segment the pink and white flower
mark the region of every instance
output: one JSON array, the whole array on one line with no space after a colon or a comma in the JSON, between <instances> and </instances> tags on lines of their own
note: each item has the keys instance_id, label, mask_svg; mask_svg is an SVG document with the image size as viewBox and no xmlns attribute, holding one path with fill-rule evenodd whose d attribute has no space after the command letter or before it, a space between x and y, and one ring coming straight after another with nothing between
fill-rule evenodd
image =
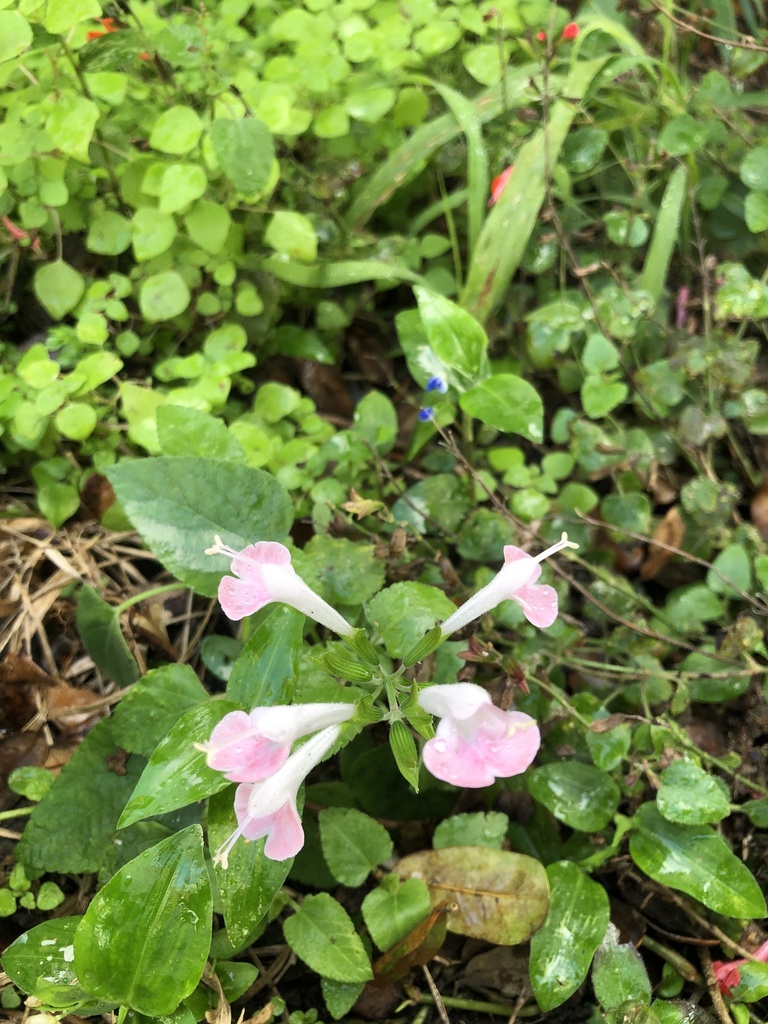
<instances>
[{"instance_id":1,"label":"pink and white flower","mask_svg":"<svg viewBox=\"0 0 768 1024\"><path fill-rule=\"evenodd\" d=\"M440 718L435 737L426 742L423 751L424 765L437 778L462 788L481 788L492 784L496 778L506 778L522 773L532 762L540 746L540 733L535 720L520 711L504 711L494 706L488 693L480 686L468 682L424 687L418 695L418 703L426 711Z\"/></svg>"},{"instance_id":2,"label":"pink and white flower","mask_svg":"<svg viewBox=\"0 0 768 1024\"><path fill-rule=\"evenodd\" d=\"M352 636L354 628L298 576L291 564L291 554L285 546L276 542L262 541L237 551L221 542L220 536L215 536L215 546L206 550L206 554L222 554L230 558L233 576L223 576L218 591L219 601L226 615L235 622L273 602L284 602L343 636Z\"/></svg>"},{"instance_id":3,"label":"pink and white flower","mask_svg":"<svg viewBox=\"0 0 768 1024\"><path fill-rule=\"evenodd\" d=\"M288 758L292 744L303 736L334 724L339 724L351 718L356 709L354 704L329 702L254 708L250 713L235 711L224 716L216 726L207 742L195 746L205 752L208 766L223 773L231 782L252 783L262 781L279 769Z\"/></svg>"},{"instance_id":4,"label":"pink and white flower","mask_svg":"<svg viewBox=\"0 0 768 1024\"><path fill-rule=\"evenodd\" d=\"M565 548L577 548L578 544L567 540L567 534L563 533L560 541L535 557L512 545L504 547L505 564L494 579L457 609L441 626L442 636L446 637L488 612L503 600L511 599L520 605L528 621L540 628L548 627L554 622L558 611L557 594L552 586L535 584L541 573L540 561Z\"/></svg>"},{"instance_id":5,"label":"pink and white flower","mask_svg":"<svg viewBox=\"0 0 768 1024\"><path fill-rule=\"evenodd\" d=\"M724 962L717 960L712 963L715 979L722 995L730 997L733 989L741 983L741 975L740 968L751 961L743 959ZM760 946L752 955L753 961L768 962L768 941Z\"/></svg>"},{"instance_id":6,"label":"pink and white flower","mask_svg":"<svg viewBox=\"0 0 768 1024\"><path fill-rule=\"evenodd\" d=\"M239 785L236 791L234 805L238 827L215 854L214 861L226 869L228 865L228 855L238 838L243 837L248 840L255 840L267 836L264 853L269 859L280 861L294 857L304 845L304 832L296 804L298 790L308 774L326 755L340 735L341 725L330 725L313 736L290 756L277 771L264 781Z\"/></svg>"}]
</instances>

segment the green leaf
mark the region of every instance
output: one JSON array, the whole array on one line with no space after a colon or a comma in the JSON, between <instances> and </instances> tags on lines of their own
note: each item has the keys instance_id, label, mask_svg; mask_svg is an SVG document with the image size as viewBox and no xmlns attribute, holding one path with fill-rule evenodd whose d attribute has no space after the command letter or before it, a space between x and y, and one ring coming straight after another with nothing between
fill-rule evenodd
<instances>
[{"instance_id":1,"label":"green leaf","mask_svg":"<svg viewBox=\"0 0 768 1024\"><path fill-rule=\"evenodd\" d=\"M217 254L224 248L232 223L231 217L227 209L219 204L202 198L192 208L185 218L185 225L190 238L199 247L212 254Z\"/></svg>"},{"instance_id":2,"label":"green leaf","mask_svg":"<svg viewBox=\"0 0 768 1024\"><path fill-rule=\"evenodd\" d=\"M762 145L749 150L740 166L739 172L742 183L748 188L764 191L768 190L768 145Z\"/></svg>"},{"instance_id":3,"label":"green leaf","mask_svg":"<svg viewBox=\"0 0 768 1024\"><path fill-rule=\"evenodd\" d=\"M604 1010L615 1010L630 1000L638 1000L646 1005L650 1004L652 990L646 969L638 952L631 944L619 944L618 939L618 931L614 925L609 924L602 942L596 953L592 976L592 981L596 997Z\"/></svg>"},{"instance_id":4,"label":"green leaf","mask_svg":"<svg viewBox=\"0 0 768 1024\"><path fill-rule=\"evenodd\" d=\"M394 657L401 658L434 626L436 620L446 620L455 610L455 606L442 591L430 585L409 581L392 585L379 592L367 605L367 619L381 634L389 652Z\"/></svg>"},{"instance_id":5,"label":"green leaf","mask_svg":"<svg viewBox=\"0 0 768 1024\"><path fill-rule=\"evenodd\" d=\"M680 825L665 821L653 803L645 803L637 810L635 817L636 829L630 834L630 853L637 866L655 881L693 896L710 909L727 917L760 918L768 916L765 901L758 884L749 870L733 853L723 838L705 826Z\"/></svg>"},{"instance_id":6,"label":"green leaf","mask_svg":"<svg viewBox=\"0 0 768 1024\"><path fill-rule=\"evenodd\" d=\"M209 949L212 918L212 894L203 852L202 829L194 824L145 851L124 867L95 895L76 932L74 944L75 968L79 979L95 993L152 1017L172 1013L183 999L193 991L202 976Z\"/></svg>"},{"instance_id":7,"label":"green leaf","mask_svg":"<svg viewBox=\"0 0 768 1024\"><path fill-rule=\"evenodd\" d=\"M507 293L510 280L518 268L539 219L546 192L546 167L556 167L560 151L577 111L578 104L572 101L582 98L604 66L607 57L594 60L580 60L573 65L561 94L568 99L557 100L550 106L547 128L538 130L518 151L515 157L515 171L499 199L485 220L473 253L460 303L481 323L485 323Z\"/></svg>"},{"instance_id":8,"label":"green leaf","mask_svg":"<svg viewBox=\"0 0 768 1024\"><path fill-rule=\"evenodd\" d=\"M414 290L422 323L430 346L439 360L452 370L462 375L469 381L473 381L486 364L488 340L485 330L470 313L449 299L425 288L416 286Z\"/></svg>"},{"instance_id":9,"label":"green leaf","mask_svg":"<svg viewBox=\"0 0 768 1024\"><path fill-rule=\"evenodd\" d=\"M265 123L253 118L247 118L237 121L222 118L214 121L209 130L212 145L215 156L225 175L240 192L246 195L253 195L263 190L268 183L275 155L273 139Z\"/></svg>"},{"instance_id":10,"label":"green leaf","mask_svg":"<svg viewBox=\"0 0 768 1024\"><path fill-rule=\"evenodd\" d=\"M90 164L89 147L95 127L100 115L98 106L92 101L72 92L65 90L59 93L55 104L46 121L46 130L52 141L55 148L83 163ZM75 0L76 4L83 0Z\"/></svg>"},{"instance_id":11,"label":"green leaf","mask_svg":"<svg viewBox=\"0 0 768 1024\"><path fill-rule=\"evenodd\" d=\"M204 169L197 164L189 163L176 163L168 167L163 174L160 184L158 197L160 213L167 215L184 210L192 203L204 195L208 184L207 176Z\"/></svg>"},{"instance_id":12,"label":"green leaf","mask_svg":"<svg viewBox=\"0 0 768 1024\"><path fill-rule=\"evenodd\" d=\"M548 866L547 873L551 888L549 910L544 924L531 938L530 977L534 994L541 1010L546 1013L564 1003L580 986L585 978L594 954L604 937L610 920L610 908L607 894L603 886L593 881L573 862L562 861Z\"/></svg>"},{"instance_id":13,"label":"green leaf","mask_svg":"<svg viewBox=\"0 0 768 1024\"><path fill-rule=\"evenodd\" d=\"M10 772L7 779L8 787L11 791L25 797L32 802L39 802L48 791L54 781L54 777L48 769L34 766L19 766Z\"/></svg>"},{"instance_id":14,"label":"green leaf","mask_svg":"<svg viewBox=\"0 0 768 1024\"><path fill-rule=\"evenodd\" d=\"M202 133L203 123L195 110L188 106L176 105L169 108L163 112L155 123L149 138L149 144L152 148L164 153L175 155L180 155L188 152L196 146Z\"/></svg>"},{"instance_id":15,"label":"green leaf","mask_svg":"<svg viewBox=\"0 0 768 1024\"><path fill-rule=\"evenodd\" d=\"M739 591L750 591L752 586L750 559L744 546L740 544L730 544L720 551L713 561L713 568L707 572L707 586L716 593L727 596L738 596Z\"/></svg>"},{"instance_id":16,"label":"green leaf","mask_svg":"<svg viewBox=\"0 0 768 1024\"><path fill-rule=\"evenodd\" d=\"M509 820L506 814L495 812L478 812L455 815L439 823L434 833L432 842L434 849L468 846L483 846L492 849L500 849L506 836Z\"/></svg>"},{"instance_id":17,"label":"green leaf","mask_svg":"<svg viewBox=\"0 0 768 1024\"><path fill-rule=\"evenodd\" d=\"M393 848L392 841L386 829L371 817L351 808L327 808L319 812L319 826L323 854L333 876L342 884L353 887L361 885L376 866L386 861L392 856Z\"/></svg>"},{"instance_id":18,"label":"green leaf","mask_svg":"<svg viewBox=\"0 0 768 1024\"><path fill-rule=\"evenodd\" d=\"M590 375L585 378L580 391L582 405L586 414L592 419L601 419L626 400L629 394L629 388L624 384L599 375Z\"/></svg>"},{"instance_id":19,"label":"green leaf","mask_svg":"<svg viewBox=\"0 0 768 1024\"><path fill-rule=\"evenodd\" d=\"M149 758L159 742L165 738L183 715L209 699L209 695L190 666L181 664L168 664L148 672L142 679L140 684L131 688L120 704L118 716L122 746L129 751Z\"/></svg>"},{"instance_id":20,"label":"green leaf","mask_svg":"<svg viewBox=\"0 0 768 1024\"><path fill-rule=\"evenodd\" d=\"M293 697L303 646L304 615L287 606L275 605L268 610L232 667L227 687L228 697L247 707L268 706L278 703L289 703Z\"/></svg>"},{"instance_id":21,"label":"green leaf","mask_svg":"<svg viewBox=\"0 0 768 1024\"><path fill-rule=\"evenodd\" d=\"M136 211L132 219L132 239L133 251L135 259L140 262L149 260L167 251L172 244L177 234L177 226L174 218L155 209L143 208Z\"/></svg>"},{"instance_id":22,"label":"green leaf","mask_svg":"<svg viewBox=\"0 0 768 1024\"><path fill-rule=\"evenodd\" d=\"M321 977L321 986L325 1002L329 1012L335 1021L347 1015L365 986L364 982L354 983L348 983L336 981L325 977Z\"/></svg>"},{"instance_id":23,"label":"green leaf","mask_svg":"<svg viewBox=\"0 0 768 1024\"><path fill-rule=\"evenodd\" d=\"M102 14L101 4L96 0L47 0L43 24L46 31L54 35L67 33L72 28L85 20L98 18Z\"/></svg>"},{"instance_id":24,"label":"green leaf","mask_svg":"<svg viewBox=\"0 0 768 1024\"><path fill-rule=\"evenodd\" d=\"M656 218L640 281L641 288L657 302L662 295L673 253L677 242L682 209L686 198L687 178L686 169L681 164L669 176Z\"/></svg>"},{"instance_id":25,"label":"green leaf","mask_svg":"<svg viewBox=\"0 0 768 1024\"><path fill-rule=\"evenodd\" d=\"M20 55L31 45L33 38L32 29L24 16L16 11L0 11L0 62L12 59Z\"/></svg>"},{"instance_id":26,"label":"green leaf","mask_svg":"<svg viewBox=\"0 0 768 1024\"><path fill-rule=\"evenodd\" d=\"M76 930L82 919L80 916L58 918L43 922L21 935L5 950L2 960L3 969L10 979L23 992L40 999L49 1007L88 1016L104 1013L116 1004L111 1001L106 1003L99 1001L81 986L76 975L73 959L73 943Z\"/></svg>"},{"instance_id":27,"label":"green leaf","mask_svg":"<svg viewBox=\"0 0 768 1024\"><path fill-rule=\"evenodd\" d=\"M155 748L117 824L118 828L124 828L142 819L180 808L218 792L231 784L219 772L207 767L205 754L193 745L207 741L216 724L229 712L241 709L240 705L225 700L217 700L194 706L182 716Z\"/></svg>"},{"instance_id":28,"label":"green leaf","mask_svg":"<svg viewBox=\"0 0 768 1024\"><path fill-rule=\"evenodd\" d=\"M657 808L667 821L690 825L699 825L718 822L730 813L730 799L728 789L722 780L709 774L693 763L677 759L662 772L657 797Z\"/></svg>"},{"instance_id":29,"label":"green leaf","mask_svg":"<svg viewBox=\"0 0 768 1024\"><path fill-rule=\"evenodd\" d=\"M380 590L385 578L385 567L381 559L375 558L374 545L352 541L346 538L335 538L328 535L315 535L304 548L303 553L327 592L325 596L332 605L357 605L363 603Z\"/></svg>"},{"instance_id":30,"label":"green leaf","mask_svg":"<svg viewBox=\"0 0 768 1024\"><path fill-rule=\"evenodd\" d=\"M55 260L38 268L34 277L33 287L37 299L54 320L60 320L77 306L85 290L84 281L80 273L62 260Z\"/></svg>"},{"instance_id":31,"label":"green leaf","mask_svg":"<svg viewBox=\"0 0 768 1024\"><path fill-rule=\"evenodd\" d=\"M159 442L163 455L174 456L193 456L237 462L245 459L243 448L221 419L197 409L174 405L164 405L157 410L157 425Z\"/></svg>"},{"instance_id":32,"label":"green leaf","mask_svg":"<svg viewBox=\"0 0 768 1024\"><path fill-rule=\"evenodd\" d=\"M552 763L533 770L528 779L529 790L534 799L545 806L553 815L570 827L582 832L597 832L605 828L615 814L620 798L619 788L609 776L591 765L572 761L567 763Z\"/></svg>"},{"instance_id":33,"label":"green leaf","mask_svg":"<svg viewBox=\"0 0 768 1024\"><path fill-rule=\"evenodd\" d=\"M254 842L238 840L229 853L227 869L215 864L216 879L221 900L227 934L234 948L240 948L268 911L284 882L293 863L292 859L278 862L266 858L264 852L265 838ZM208 835L211 849L215 850L225 842L237 826L233 805L233 790L231 786L210 798L208 813Z\"/></svg>"},{"instance_id":34,"label":"green leaf","mask_svg":"<svg viewBox=\"0 0 768 1024\"><path fill-rule=\"evenodd\" d=\"M593 333L587 338L582 355L582 362L588 373L597 374L608 372L615 369L619 366L619 356L615 345L610 340L600 333Z\"/></svg>"},{"instance_id":35,"label":"green leaf","mask_svg":"<svg viewBox=\"0 0 768 1024\"><path fill-rule=\"evenodd\" d=\"M118 255L127 250L131 243L132 228L130 220L113 211L105 211L91 223L86 241L86 248L91 252L104 255Z\"/></svg>"},{"instance_id":36,"label":"green leaf","mask_svg":"<svg viewBox=\"0 0 768 1024\"><path fill-rule=\"evenodd\" d=\"M140 673L120 628L119 611L105 602L92 587L86 585L81 588L78 597L76 620L79 635L88 653L103 674L123 688L136 681Z\"/></svg>"},{"instance_id":37,"label":"green leaf","mask_svg":"<svg viewBox=\"0 0 768 1024\"><path fill-rule=\"evenodd\" d=\"M148 277L142 284L139 291L139 304L143 317L151 323L169 320L181 314L188 307L191 296L187 284L177 271L166 271Z\"/></svg>"},{"instance_id":38,"label":"green leaf","mask_svg":"<svg viewBox=\"0 0 768 1024\"><path fill-rule=\"evenodd\" d=\"M338 981L350 983L370 981L373 976L368 956L349 916L336 900L325 893L305 897L297 913L287 919L283 926L286 940L293 951L313 970L322 976Z\"/></svg>"},{"instance_id":39,"label":"green leaf","mask_svg":"<svg viewBox=\"0 0 768 1024\"><path fill-rule=\"evenodd\" d=\"M124 769L119 770L122 739L117 715L98 723L79 746L43 798L33 811L16 850L16 857L31 876L47 871L62 873L96 872L100 869L121 812L127 802L141 770L139 758L129 758Z\"/></svg>"},{"instance_id":40,"label":"green leaf","mask_svg":"<svg viewBox=\"0 0 768 1024\"><path fill-rule=\"evenodd\" d=\"M359 401L354 413L354 431L381 454L386 454L394 445L398 431L397 413L391 401L379 391L371 391Z\"/></svg>"},{"instance_id":41,"label":"green leaf","mask_svg":"<svg viewBox=\"0 0 768 1024\"><path fill-rule=\"evenodd\" d=\"M747 226L752 233L758 234L768 229L768 191L750 191L744 199L744 215Z\"/></svg>"},{"instance_id":42,"label":"green leaf","mask_svg":"<svg viewBox=\"0 0 768 1024\"><path fill-rule=\"evenodd\" d=\"M97 421L97 414L93 406L83 403L74 402L67 405L56 414L54 422L61 435L69 440L82 441L89 437L95 428Z\"/></svg>"},{"instance_id":43,"label":"green leaf","mask_svg":"<svg viewBox=\"0 0 768 1024\"><path fill-rule=\"evenodd\" d=\"M539 395L532 385L519 376L507 373L500 373L489 377L460 396L459 403L463 411L489 425L503 431L520 435L536 443L543 441L543 404Z\"/></svg>"},{"instance_id":44,"label":"green leaf","mask_svg":"<svg viewBox=\"0 0 768 1024\"><path fill-rule=\"evenodd\" d=\"M222 575L229 570L229 561L222 556L206 556L205 551L212 543L214 534L220 534L225 542L240 550L257 540L284 540L293 520L292 504L287 491L269 473L219 460L164 456L156 458L123 462L108 469L106 473L126 514L160 561L183 582L205 596L215 596Z\"/></svg>"},{"instance_id":45,"label":"green leaf","mask_svg":"<svg viewBox=\"0 0 768 1024\"><path fill-rule=\"evenodd\" d=\"M317 254L318 238L311 221L305 215L290 211L277 211L273 216L264 235L264 242L277 252L291 258L310 262L315 261Z\"/></svg>"},{"instance_id":46,"label":"green leaf","mask_svg":"<svg viewBox=\"0 0 768 1024\"><path fill-rule=\"evenodd\" d=\"M382 881L380 886L367 894L362 902L362 915L371 936L379 949L385 952L402 939L429 915L431 907L429 892L424 881L415 877L402 881L394 875L387 875Z\"/></svg>"},{"instance_id":47,"label":"green leaf","mask_svg":"<svg viewBox=\"0 0 768 1024\"><path fill-rule=\"evenodd\" d=\"M682 114L668 122L662 130L658 138L658 148L671 156L681 156L698 151L707 138L709 127L706 120L698 119L689 114Z\"/></svg>"}]
</instances>

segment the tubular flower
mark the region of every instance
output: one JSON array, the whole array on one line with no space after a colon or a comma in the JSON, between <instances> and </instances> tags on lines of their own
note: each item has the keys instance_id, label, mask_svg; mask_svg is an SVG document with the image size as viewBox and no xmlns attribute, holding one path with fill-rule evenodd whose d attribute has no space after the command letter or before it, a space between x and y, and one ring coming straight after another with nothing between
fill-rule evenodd
<instances>
[{"instance_id":1,"label":"tubular flower","mask_svg":"<svg viewBox=\"0 0 768 1024\"><path fill-rule=\"evenodd\" d=\"M491 194L487 204L490 207L494 205L501 196L514 170L514 165L510 165L496 177L493 180L491 184Z\"/></svg>"},{"instance_id":2,"label":"tubular flower","mask_svg":"<svg viewBox=\"0 0 768 1024\"><path fill-rule=\"evenodd\" d=\"M259 782L267 778L283 765L289 755L292 744L301 737L330 725L343 723L355 714L355 705L348 703L311 703L298 705L286 705L254 708L249 714L242 711L234 711L224 716L214 729L209 740L195 746L206 753L207 766L223 773L231 782L248 783Z\"/></svg>"},{"instance_id":3,"label":"tubular flower","mask_svg":"<svg viewBox=\"0 0 768 1024\"><path fill-rule=\"evenodd\" d=\"M732 993L732 989L739 985L741 980L740 967L750 962L745 959L730 961L713 961L714 975L722 995L729 997ZM753 959L762 962L768 962L768 942L764 942L753 954Z\"/></svg>"},{"instance_id":4,"label":"tubular flower","mask_svg":"<svg viewBox=\"0 0 768 1024\"><path fill-rule=\"evenodd\" d=\"M292 566L290 552L280 543L264 541L248 546L239 552L226 545L216 535L214 547L206 550L206 554L223 554L232 560L231 566L234 576L224 576L219 586L218 597L223 610L230 619L236 621L259 610L270 603L278 601L289 605L341 635L350 636L354 632L353 627L298 576Z\"/></svg>"},{"instance_id":5,"label":"tubular flower","mask_svg":"<svg viewBox=\"0 0 768 1024\"><path fill-rule=\"evenodd\" d=\"M87 32L87 40L93 40L102 36L108 33L114 32L119 30L120 26L116 25L114 18L108 17L97 19L103 28L103 31L91 31Z\"/></svg>"},{"instance_id":6,"label":"tubular flower","mask_svg":"<svg viewBox=\"0 0 768 1024\"><path fill-rule=\"evenodd\" d=\"M281 861L295 856L304 845L304 834L296 803L299 788L308 774L325 756L336 741L341 731L340 725L336 724L323 729L295 751L276 772L263 782L240 784L236 791L234 805L238 827L215 854L214 861L225 869L228 865L228 855L237 839L241 836L249 840L256 840L266 836L265 855L272 860Z\"/></svg>"},{"instance_id":7,"label":"tubular flower","mask_svg":"<svg viewBox=\"0 0 768 1024\"><path fill-rule=\"evenodd\" d=\"M522 712L502 710L494 706L488 693L480 686L468 682L425 687L419 692L418 703L426 711L441 718L434 737L425 744L423 751L424 765L437 778L462 788L481 788L492 784L497 777L506 778L522 773L532 762L540 745L540 733L535 720Z\"/></svg>"},{"instance_id":8,"label":"tubular flower","mask_svg":"<svg viewBox=\"0 0 768 1024\"><path fill-rule=\"evenodd\" d=\"M540 628L550 626L558 615L557 594L551 586L534 584L541 574L540 561L565 548L578 548L576 543L568 541L567 534L563 533L560 541L535 557L514 546L504 546L505 564L494 579L462 605L441 626L442 636L446 637L487 612L503 600L511 599L520 605L528 621Z\"/></svg>"}]
</instances>

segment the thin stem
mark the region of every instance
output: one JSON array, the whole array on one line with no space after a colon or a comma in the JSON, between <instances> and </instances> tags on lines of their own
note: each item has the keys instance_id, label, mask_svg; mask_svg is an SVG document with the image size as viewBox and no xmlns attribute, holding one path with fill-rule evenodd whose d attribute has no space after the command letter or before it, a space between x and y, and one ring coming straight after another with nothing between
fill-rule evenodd
<instances>
[{"instance_id":1,"label":"thin stem","mask_svg":"<svg viewBox=\"0 0 768 1024\"><path fill-rule=\"evenodd\" d=\"M30 815L34 809L34 806L25 806L27 807L16 808L6 811L0 812L0 821L10 820L19 817Z\"/></svg>"},{"instance_id":2,"label":"thin stem","mask_svg":"<svg viewBox=\"0 0 768 1024\"><path fill-rule=\"evenodd\" d=\"M131 607L143 601L151 598L160 594L177 591L185 589L183 584L179 583L173 583L159 586L137 594L127 599L123 602L115 607L115 612L119 614Z\"/></svg>"}]
</instances>

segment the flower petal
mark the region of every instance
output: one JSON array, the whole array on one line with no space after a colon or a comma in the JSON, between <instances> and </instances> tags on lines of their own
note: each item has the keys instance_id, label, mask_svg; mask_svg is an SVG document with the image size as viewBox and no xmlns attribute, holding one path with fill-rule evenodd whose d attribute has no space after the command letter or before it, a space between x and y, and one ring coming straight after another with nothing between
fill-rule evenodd
<instances>
[{"instance_id":1,"label":"flower petal","mask_svg":"<svg viewBox=\"0 0 768 1024\"><path fill-rule=\"evenodd\" d=\"M558 614L558 597L554 588L548 585L529 584L520 588L512 595L512 599L520 605L528 621L540 628L545 628L553 624Z\"/></svg>"},{"instance_id":2,"label":"flower petal","mask_svg":"<svg viewBox=\"0 0 768 1024\"><path fill-rule=\"evenodd\" d=\"M492 784L495 780L495 776L486 759L484 750L476 748L472 742L468 741L451 718L444 718L438 725L435 737L427 742L423 749L423 759L425 765L432 775L441 780L462 788L483 788Z\"/></svg>"},{"instance_id":3,"label":"flower petal","mask_svg":"<svg viewBox=\"0 0 768 1024\"><path fill-rule=\"evenodd\" d=\"M496 777L507 778L520 774L528 768L534 759L540 746L540 734L538 726L534 719L524 713L516 711L504 711L492 705L480 710L476 717L478 728L475 740L475 747L482 752L488 766Z\"/></svg>"},{"instance_id":4,"label":"flower petal","mask_svg":"<svg viewBox=\"0 0 768 1024\"><path fill-rule=\"evenodd\" d=\"M474 715L481 706L492 704L489 694L480 685L469 683L454 683L450 684L438 684L421 689L418 696L418 703L426 711L441 718L448 716L458 720L465 720Z\"/></svg>"},{"instance_id":5,"label":"flower petal","mask_svg":"<svg viewBox=\"0 0 768 1024\"><path fill-rule=\"evenodd\" d=\"M253 578L246 581L237 579L231 576L224 576L219 584L218 593L219 601L224 612L230 620L237 621L257 611L275 599L268 591L261 580Z\"/></svg>"},{"instance_id":6,"label":"flower petal","mask_svg":"<svg viewBox=\"0 0 768 1024\"><path fill-rule=\"evenodd\" d=\"M238 576L247 577L262 565L275 565L285 567L291 566L291 554L285 545L275 542L261 541L248 546L234 556L232 560L232 569Z\"/></svg>"},{"instance_id":7,"label":"flower petal","mask_svg":"<svg viewBox=\"0 0 768 1024\"><path fill-rule=\"evenodd\" d=\"M281 861L294 857L303 847L305 838L302 825L295 804L288 802L271 816L272 823L265 846L265 855L272 860Z\"/></svg>"}]
</instances>

